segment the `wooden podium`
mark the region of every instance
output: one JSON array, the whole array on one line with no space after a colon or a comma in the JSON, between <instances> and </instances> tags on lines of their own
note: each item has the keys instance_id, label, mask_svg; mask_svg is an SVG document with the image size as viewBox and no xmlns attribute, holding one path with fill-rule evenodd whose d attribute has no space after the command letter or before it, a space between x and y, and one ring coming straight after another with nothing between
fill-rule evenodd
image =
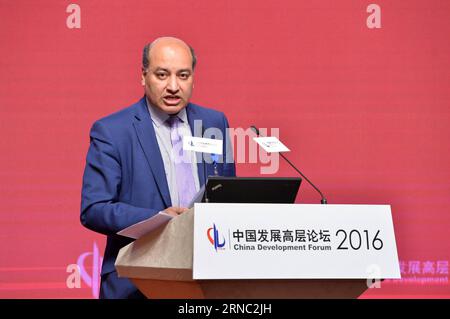
<instances>
[{"instance_id":1,"label":"wooden podium","mask_svg":"<svg viewBox=\"0 0 450 319\"><path fill-rule=\"evenodd\" d=\"M149 298L155 299L168 298L174 299L183 298L231 298L235 299L242 298L357 298L368 288L366 279L249 279L193 280L193 258L194 208L187 212L169 221L169 223L142 237L120 250L116 263L116 267L120 277L127 277Z\"/></svg>"}]
</instances>

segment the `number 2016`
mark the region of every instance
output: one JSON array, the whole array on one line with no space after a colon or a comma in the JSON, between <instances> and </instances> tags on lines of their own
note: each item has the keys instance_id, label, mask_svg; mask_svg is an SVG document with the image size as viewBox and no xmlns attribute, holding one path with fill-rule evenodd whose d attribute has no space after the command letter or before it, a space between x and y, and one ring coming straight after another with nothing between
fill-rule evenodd
<instances>
[{"instance_id":1,"label":"number 2016","mask_svg":"<svg viewBox=\"0 0 450 319\"><path fill-rule=\"evenodd\" d=\"M340 244L337 249L344 250L349 250L348 243L353 250L359 250L365 243L365 248L368 250L373 249L377 250L381 250L383 246L383 242L378 236L381 230L378 230L374 237L370 241L370 238L368 230L364 230L362 236L359 230L353 229L347 235L347 230L340 229L336 232L336 236L340 237L340 234L344 235Z\"/></svg>"}]
</instances>

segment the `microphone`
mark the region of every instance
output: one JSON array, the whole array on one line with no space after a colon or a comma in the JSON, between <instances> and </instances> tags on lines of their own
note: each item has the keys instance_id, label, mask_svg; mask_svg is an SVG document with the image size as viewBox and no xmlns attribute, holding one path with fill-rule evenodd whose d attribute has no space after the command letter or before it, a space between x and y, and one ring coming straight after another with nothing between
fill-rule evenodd
<instances>
[{"instance_id":1,"label":"microphone","mask_svg":"<svg viewBox=\"0 0 450 319\"><path fill-rule=\"evenodd\" d=\"M300 170L296 168L296 166L289 161L282 152L279 152L280 156L298 173L318 192L320 194L321 198L321 204L327 204L327 200L326 199L320 190L303 174ZM260 136L265 137L260 134L259 129L252 125L250 128L255 132L258 137Z\"/></svg>"}]
</instances>

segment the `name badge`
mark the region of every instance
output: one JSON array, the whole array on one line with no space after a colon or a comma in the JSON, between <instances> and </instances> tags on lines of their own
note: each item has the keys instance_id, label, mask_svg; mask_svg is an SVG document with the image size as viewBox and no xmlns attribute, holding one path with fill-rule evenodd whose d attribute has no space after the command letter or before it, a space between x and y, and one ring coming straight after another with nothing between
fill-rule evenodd
<instances>
[{"instance_id":1,"label":"name badge","mask_svg":"<svg viewBox=\"0 0 450 319\"><path fill-rule=\"evenodd\" d=\"M204 138L189 136L183 136L183 150L205 153L219 154L220 156L223 152L223 140Z\"/></svg>"}]
</instances>

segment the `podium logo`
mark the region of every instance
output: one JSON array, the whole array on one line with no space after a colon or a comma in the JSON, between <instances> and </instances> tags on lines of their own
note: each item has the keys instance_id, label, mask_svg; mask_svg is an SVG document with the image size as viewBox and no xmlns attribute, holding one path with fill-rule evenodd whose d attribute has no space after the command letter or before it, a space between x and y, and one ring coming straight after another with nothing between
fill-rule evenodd
<instances>
[{"instance_id":1,"label":"podium logo","mask_svg":"<svg viewBox=\"0 0 450 319\"><path fill-rule=\"evenodd\" d=\"M208 239L215 249L217 251L218 249L223 250L225 245L225 239L223 235L221 236L222 238L222 242L219 241L219 231L216 226L217 225L213 224L213 227L209 228L208 227L207 234Z\"/></svg>"}]
</instances>

